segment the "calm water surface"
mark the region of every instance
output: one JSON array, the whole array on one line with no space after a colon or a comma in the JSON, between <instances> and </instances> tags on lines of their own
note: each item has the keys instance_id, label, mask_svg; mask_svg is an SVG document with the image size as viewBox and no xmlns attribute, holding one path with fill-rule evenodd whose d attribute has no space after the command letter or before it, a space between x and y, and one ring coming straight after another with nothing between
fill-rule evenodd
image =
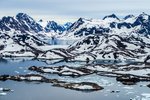
<instances>
[{"instance_id":1,"label":"calm water surface","mask_svg":"<svg viewBox=\"0 0 150 100\"><path fill-rule=\"evenodd\" d=\"M94 82L104 87L104 90L100 91L92 92L87 93L78 91L71 90L57 87L53 87L50 83L39 83L31 82L33 83L23 82L8 81L2 82L0 80L0 87L7 88L14 90L14 92L9 92L4 96L0 96L0 100L129 100L132 98L136 98L133 100L150 100L150 98L146 97L148 98L142 96L143 93L150 93L150 89L145 86L150 83L146 82L141 82L135 85L131 86L129 86L123 85L115 80L115 78L111 78L99 76L94 74L92 75L85 76L78 78L62 77L55 75L46 75L48 74L44 75L50 78L55 78L61 80L69 81L74 82L84 82L82 81ZM59 60L51 61L45 61L29 58L14 58L12 59L6 58L0 60L0 75L6 74L13 75L21 74L34 73L27 70L29 66L50 66L67 65L76 67L81 66L82 66L86 63L82 62L67 62L69 63L63 62L59 62ZM120 91L117 93L112 93L112 91Z\"/></svg>"}]
</instances>

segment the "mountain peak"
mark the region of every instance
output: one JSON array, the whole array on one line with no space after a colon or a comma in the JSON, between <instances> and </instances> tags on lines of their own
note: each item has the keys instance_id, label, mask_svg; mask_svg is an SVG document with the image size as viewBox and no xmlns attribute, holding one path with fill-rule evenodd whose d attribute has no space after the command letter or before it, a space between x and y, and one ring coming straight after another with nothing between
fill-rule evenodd
<instances>
[{"instance_id":1,"label":"mountain peak","mask_svg":"<svg viewBox=\"0 0 150 100\"><path fill-rule=\"evenodd\" d=\"M142 23L148 22L149 20L150 15L149 17L149 15L143 12L143 13L138 16L137 17L135 23L138 25Z\"/></svg>"},{"instance_id":2,"label":"mountain peak","mask_svg":"<svg viewBox=\"0 0 150 100\"><path fill-rule=\"evenodd\" d=\"M15 21L14 20L14 18L10 16L6 16L8 17L4 16L2 19L3 22L8 23Z\"/></svg>"},{"instance_id":3,"label":"mountain peak","mask_svg":"<svg viewBox=\"0 0 150 100\"><path fill-rule=\"evenodd\" d=\"M67 31L70 32L76 29L81 25L84 23L85 23L86 19L82 18L79 18L77 21L72 24L70 24L72 25L68 27Z\"/></svg>"},{"instance_id":4,"label":"mountain peak","mask_svg":"<svg viewBox=\"0 0 150 100\"><path fill-rule=\"evenodd\" d=\"M43 20L41 19L37 22L43 22Z\"/></svg>"},{"instance_id":5,"label":"mountain peak","mask_svg":"<svg viewBox=\"0 0 150 100\"><path fill-rule=\"evenodd\" d=\"M124 20L126 20L130 18L134 18L135 16L131 14L126 16L125 15Z\"/></svg>"},{"instance_id":6,"label":"mountain peak","mask_svg":"<svg viewBox=\"0 0 150 100\"><path fill-rule=\"evenodd\" d=\"M149 15L144 12L137 17L137 18L141 20L148 20L149 16Z\"/></svg>"},{"instance_id":7,"label":"mountain peak","mask_svg":"<svg viewBox=\"0 0 150 100\"><path fill-rule=\"evenodd\" d=\"M65 29L67 30L72 24L71 22L68 22L64 24Z\"/></svg>"},{"instance_id":8,"label":"mountain peak","mask_svg":"<svg viewBox=\"0 0 150 100\"><path fill-rule=\"evenodd\" d=\"M25 13L19 13L15 16L18 17L25 17L30 16Z\"/></svg>"},{"instance_id":9,"label":"mountain peak","mask_svg":"<svg viewBox=\"0 0 150 100\"><path fill-rule=\"evenodd\" d=\"M83 22L87 19L84 18L81 18L81 17L76 21L79 22Z\"/></svg>"},{"instance_id":10,"label":"mountain peak","mask_svg":"<svg viewBox=\"0 0 150 100\"><path fill-rule=\"evenodd\" d=\"M25 13L19 13L16 15L16 19L21 20L35 21L34 20L34 19L30 17L30 16Z\"/></svg>"},{"instance_id":11,"label":"mountain peak","mask_svg":"<svg viewBox=\"0 0 150 100\"><path fill-rule=\"evenodd\" d=\"M139 14L142 16L150 16L144 12L141 13L143 14Z\"/></svg>"},{"instance_id":12,"label":"mountain peak","mask_svg":"<svg viewBox=\"0 0 150 100\"><path fill-rule=\"evenodd\" d=\"M60 32L60 33L66 30L65 29L63 26L62 26L58 24L56 23L58 22L52 21L48 21L48 22L45 28L46 32L54 31L55 32Z\"/></svg>"},{"instance_id":13,"label":"mountain peak","mask_svg":"<svg viewBox=\"0 0 150 100\"><path fill-rule=\"evenodd\" d=\"M104 20L108 18L113 18L119 20L120 20L115 14L111 14L111 15L106 16L102 19Z\"/></svg>"},{"instance_id":14,"label":"mountain peak","mask_svg":"<svg viewBox=\"0 0 150 100\"><path fill-rule=\"evenodd\" d=\"M34 19L25 13L18 13L16 16L16 18L27 31L33 31L37 33L38 32L43 31L43 30L42 26L37 23Z\"/></svg>"}]
</instances>

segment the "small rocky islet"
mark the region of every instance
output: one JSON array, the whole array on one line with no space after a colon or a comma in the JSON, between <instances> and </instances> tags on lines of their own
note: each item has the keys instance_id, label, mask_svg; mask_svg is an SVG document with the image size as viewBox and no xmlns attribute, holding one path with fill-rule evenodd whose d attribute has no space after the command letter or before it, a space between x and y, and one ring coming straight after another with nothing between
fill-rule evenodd
<instances>
[{"instance_id":1,"label":"small rocky islet","mask_svg":"<svg viewBox=\"0 0 150 100\"><path fill-rule=\"evenodd\" d=\"M64 65L65 66L51 67L42 67L34 66L28 67L28 70L32 71L34 74L18 75L0 75L0 81L12 80L13 81L23 81L30 82L49 83L53 85L51 86L62 87L63 87L67 89L82 91L91 91L89 92L101 90L105 88L96 83L90 82L68 82L57 79L51 79L47 78L44 74L52 75L53 74L59 75L61 77L65 76L69 77L76 78L88 75L95 74L102 76L108 77L112 77L116 78L116 81L118 81L125 85L134 85L139 82L141 81L145 81L149 82L150 80L149 72L148 71L146 75L144 71L144 74L140 73L140 75L137 75L137 73L133 71L136 71L142 70L146 69L149 69L149 67L141 67L138 65L128 65L128 67L122 67L118 65L115 65L119 68L117 70L116 67L111 65L97 65L99 64L93 65L87 64L86 66L76 67L72 67ZM122 73L122 69L124 72L126 73ZM146 85L149 87L150 87L150 85ZM148 70L145 70L146 71Z\"/></svg>"}]
</instances>

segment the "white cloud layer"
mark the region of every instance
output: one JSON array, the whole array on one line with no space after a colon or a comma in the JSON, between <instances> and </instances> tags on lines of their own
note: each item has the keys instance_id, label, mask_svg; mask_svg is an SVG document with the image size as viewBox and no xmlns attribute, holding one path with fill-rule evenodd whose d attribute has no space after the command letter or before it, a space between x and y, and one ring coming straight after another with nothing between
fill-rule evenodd
<instances>
[{"instance_id":1,"label":"white cloud layer","mask_svg":"<svg viewBox=\"0 0 150 100\"><path fill-rule=\"evenodd\" d=\"M19 12L23 12L28 14L35 18L39 18L40 20L40 17L49 20L57 20L59 21L64 20L61 22L68 21L72 21L80 17L93 18L101 18L107 15L114 13L119 16L124 16L128 14L135 14L135 15L139 14L143 12L150 14L150 0L0 0L0 17L7 15L11 15L11 16L16 14Z\"/></svg>"}]
</instances>

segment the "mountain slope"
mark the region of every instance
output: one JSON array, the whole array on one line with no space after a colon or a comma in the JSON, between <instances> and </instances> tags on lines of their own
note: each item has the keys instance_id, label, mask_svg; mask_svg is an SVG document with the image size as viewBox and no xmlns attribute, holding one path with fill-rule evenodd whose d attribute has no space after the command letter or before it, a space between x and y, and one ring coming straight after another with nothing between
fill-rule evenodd
<instances>
[{"instance_id":1,"label":"mountain slope","mask_svg":"<svg viewBox=\"0 0 150 100\"><path fill-rule=\"evenodd\" d=\"M148 56L146 55L150 55L150 45L149 40L150 42L150 36L146 37L143 35L135 33L130 33L132 34L126 34L123 36L118 35L114 34L110 34L94 35L90 35L83 39L75 43L69 47L69 51L72 53L76 54L75 59L82 60L86 60L87 57L90 58L91 58L91 60L97 59L114 60L122 60L120 61L126 60L124 61L131 60L140 61L144 61L144 59ZM82 56L87 56L85 57L83 58Z\"/></svg>"},{"instance_id":2,"label":"mountain slope","mask_svg":"<svg viewBox=\"0 0 150 100\"><path fill-rule=\"evenodd\" d=\"M63 24L65 25L60 25L54 21L49 21L45 26L41 25L43 21L37 22L32 18L26 14L22 13L18 13L15 17L3 17L0 21L0 52L2 56L9 55L15 55L19 54L21 56L32 56L40 58L52 59L56 58L67 59L86 60L88 58L91 60L97 59L110 60L119 60L129 61L127 60L141 61L143 62L149 60L150 50L150 15L143 13L138 16L130 15L125 16L123 19L119 18L114 14L106 16L102 19L90 19L80 18L75 22L73 24L69 23ZM49 48L45 48L51 45L47 44L52 40L61 41L61 38L63 41L72 40L77 40L66 49L60 48L55 49Z\"/></svg>"}]
</instances>

